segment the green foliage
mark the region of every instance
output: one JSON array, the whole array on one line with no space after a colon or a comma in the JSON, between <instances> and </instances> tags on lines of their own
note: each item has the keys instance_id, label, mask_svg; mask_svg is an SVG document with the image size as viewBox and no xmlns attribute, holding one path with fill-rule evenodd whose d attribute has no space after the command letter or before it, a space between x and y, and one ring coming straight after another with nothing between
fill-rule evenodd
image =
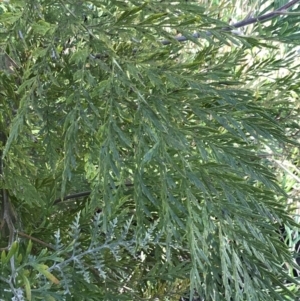
<instances>
[{"instance_id":1,"label":"green foliage","mask_svg":"<svg viewBox=\"0 0 300 301\"><path fill-rule=\"evenodd\" d=\"M218 14L225 6L207 8L195 2L135 1L100 1L20 0L1 3L0 20L1 61L0 122L1 154L1 227L0 246L2 250L0 270L1 298L7 300L176 300L189 291L210 300L295 300L296 288L283 263L293 267L293 256L278 234L279 225L296 226L281 200L286 196L271 165L272 161L266 154L270 148L276 153L282 146L289 147L294 143L293 134L299 127L296 116L285 118L292 107L299 107L297 65L298 53L292 46L297 36L298 14L278 16L268 23L256 24L244 35L238 36L227 30L228 25L218 18ZM279 56L278 43L285 43L289 55ZM187 37L189 42L180 43L173 37L179 33ZM81 197L64 197L70 194L82 192ZM289 72L278 76L284 67ZM171 41L169 45L161 45L164 40ZM192 35L196 30L200 39ZM258 7L262 14L266 8Z\"/></svg>"}]
</instances>

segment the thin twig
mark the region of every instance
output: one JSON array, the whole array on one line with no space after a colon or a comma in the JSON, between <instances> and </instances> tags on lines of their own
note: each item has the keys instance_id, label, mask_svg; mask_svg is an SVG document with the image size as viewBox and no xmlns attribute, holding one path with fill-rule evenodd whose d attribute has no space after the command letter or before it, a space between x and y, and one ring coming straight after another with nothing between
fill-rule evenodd
<instances>
[{"instance_id":1,"label":"thin twig","mask_svg":"<svg viewBox=\"0 0 300 301\"><path fill-rule=\"evenodd\" d=\"M54 200L53 205L56 205L61 203L67 200L72 199L77 199L83 197L89 196L91 193L91 191L83 191L85 192L81 192L68 195L62 198L57 198L59 199ZM124 185L127 187L131 187L134 185L131 183L125 183ZM117 189L119 186L114 187Z\"/></svg>"},{"instance_id":2,"label":"thin twig","mask_svg":"<svg viewBox=\"0 0 300 301\"><path fill-rule=\"evenodd\" d=\"M82 197L89 196L91 193L91 191L84 191L86 192L81 192L69 195L65 197L56 199L53 204L56 205L57 205L57 204L70 199L77 199Z\"/></svg>"},{"instance_id":3,"label":"thin twig","mask_svg":"<svg viewBox=\"0 0 300 301\"><path fill-rule=\"evenodd\" d=\"M43 241L27 234L23 232L18 232L18 235L25 238L29 239L38 243L50 249L55 251L56 250L54 246ZM99 276L99 272L92 266L91 266L86 263L83 264L88 267L94 275L95 276L98 278L100 278ZM71 256L71 252L69 255ZM1 281L1 277L0 279Z\"/></svg>"},{"instance_id":4,"label":"thin twig","mask_svg":"<svg viewBox=\"0 0 300 301\"><path fill-rule=\"evenodd\" d=\"M55 247L54 246L43 241L27 234L23 232L19 231L17 232L19 236L29 239L38 243L44 246L49 248L50 249L55 250Z\"/></svg>"},{"instance_id":5,"label":"thin twig","mask_svg":"<svg viewBox=\"0 0 300 301\"><path fill-rule=\"evenodd\" d=\"M287 167L278 160L273 159L273 161L283 169L295 180L299 183L300 183L300 178L296 175L291 172Z\"/></svg>"}]
</instances>

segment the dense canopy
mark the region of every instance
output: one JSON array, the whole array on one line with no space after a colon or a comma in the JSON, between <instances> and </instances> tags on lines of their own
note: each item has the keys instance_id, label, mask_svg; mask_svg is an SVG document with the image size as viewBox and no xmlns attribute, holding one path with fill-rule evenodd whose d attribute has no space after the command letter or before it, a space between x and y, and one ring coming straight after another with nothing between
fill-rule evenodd
<instances>
[{"instance_id":1,"label":"dense canopy","mask_svg":"<svg viewBox=\"0 0 300 301\"><path fill-rule=\"evenodd\" d=\"M0 185L1 192L0 203L0 300L179 300L183 297L198 300L295 300L298 290L294 276L297 267L291 245L297 225L286 207L288 199L296 205L296 198L290 193L295 182L288 181L285 172L298 178L299 156L299 54L298 50L300 14L299 1L248 1L249 11L239 7L240 1L191 1L43 0L13 0L0 2L0 150L1 154ZM283 158L296 169L285 169ZM230 21L232 14L242 23Z\"/></svg>"}]
</instances>

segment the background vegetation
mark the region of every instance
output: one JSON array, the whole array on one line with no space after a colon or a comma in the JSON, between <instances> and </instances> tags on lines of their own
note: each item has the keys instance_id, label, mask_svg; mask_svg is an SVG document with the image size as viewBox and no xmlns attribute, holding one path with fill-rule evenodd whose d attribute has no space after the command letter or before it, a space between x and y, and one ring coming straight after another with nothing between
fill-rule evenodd
<instances>
[{"instance_id":1,"label":"background vegetation","mask_svg":"<svg viewBox=\"0 0 300 301\"><path fill-rule=\"evenodd\" d=\"M299 183L299 52L297 46L299 39L299 1L135 1L95 0L91 1L27 0L0 2L0 87L0 146L1 154L0 269L1 299L6 300L177 300L183 297L198 300L295 300L299 294L297 274L298 221L293 218L297 214Z\"/></svg>"}]
</instances>

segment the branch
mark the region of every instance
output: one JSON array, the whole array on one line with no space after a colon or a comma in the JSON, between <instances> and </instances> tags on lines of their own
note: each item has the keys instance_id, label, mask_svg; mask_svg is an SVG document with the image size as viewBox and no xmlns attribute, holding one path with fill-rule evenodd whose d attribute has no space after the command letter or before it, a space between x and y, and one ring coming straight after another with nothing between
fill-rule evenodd
<instances>
[{"instance_id":1,"label":"branch","mask_svg":"<svg viewBox=\"0 0 300 301\"><path fill-rule=\"evenodd\" d=\"M293 0L288 3L277 9L272 12L266 14L258 17L248 18L239 22L236 23L228 27L221 29L224 31L229 31L229 32L233 29L235 29L243 27L247 25L253 24L257 22L264 22L273 18L277 17L278 15L285 14L285 10L286 10L291 7L300 2L300 0ZM183 42L188 40L189 39L184 36L178 36L180 37L175 37L173 38L179 42ZM164 45L172 44L171 43L171 41L167 40L163 40L160 42ZM200 38L200 34L195 32L192 36L195 38ZM211 33L207 32L208 36Z\"/></svg>"},{"instance_id":2,"label":"branch","mask_svg":"<svg viewBox=\"0 0 300 301\"><path fill-rule=\"evenodd\" d=\"M12 208L12 206L9 200L7 191L8 190L4 189L2 191L2 196L3 200L2 207L3 210L2 217L0 217L2 219L0 228L0 232L5 225L7 226L9 233L9 239L8 246L10 246L14 240L14 236L15 230L14 223L17 219L16 220L16 216Z\"/></svg>"},{"instance_id":3,"label":"branch","mask_svg":"<svg viewBox=\"0 0 300 301\"><path fill-rule=\"evenodd\" d=\"M249 19L238 22L232 25L231 27L238 28L248 25L258 22L266 21L278 16L279 14L279 13L283 12L289 8L300 2L300 0L293 0L288 3L284 5L276 10L272 12L258 17L250 18ZM227 30L233 29L229 27L228 26Z\"/></svg>"}]
</instances>

